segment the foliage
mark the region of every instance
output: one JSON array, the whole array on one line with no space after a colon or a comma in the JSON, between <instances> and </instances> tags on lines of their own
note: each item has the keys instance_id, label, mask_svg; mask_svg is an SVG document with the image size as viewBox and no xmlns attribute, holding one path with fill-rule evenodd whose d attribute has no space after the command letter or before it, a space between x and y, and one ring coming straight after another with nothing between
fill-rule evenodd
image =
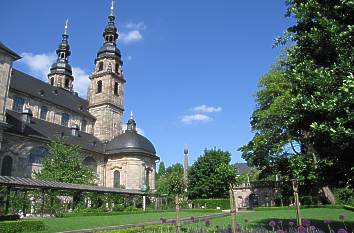
<instances>
[{"instance_id":1,"label":"foliage","mask_svg":"<svg viewBox=\"0 0 354 233\"><path fill-rule=\"evenodd\" d=\"M186 184L184 178L180 174L176 172L173 172L169 175L167 189L167 193L170 195L181 195L185 192L186 188Z\"/></svg>"},{"instance_id":2,"label":"foliage","mask_svg":"<svg viewBox=\"0 0 354 233\"><path fill-rule=\"evenodd\" d=\"M255 168L252 168L251 170L242 174L237 177L237 183L240 184L245 183L249 181L250 182L254 182L259 180L260 170Z\"/></svg>"},{"instance_id":3,"label":"foliage","mask_svg":"<svg viewBox=\"0 0 354 233\"><path fill-rule=\"evenodd\" d=\"M178 176L183 177L183 166L179 163L177 163L172 165L167 168L163 175L159 175L157 181L156 180L156 185L157 193L162 195L165 194L169 194L170 190L169 191L171 176L173 174L178 174Z\"/></svg>"},{"instance_id":4,"label":"foliage","mask_svg":"<svg viewBox=\"0 0 354 233\"><path fill-rule=\"evenodd\" d=\"M288 15L297 19L296 24L288 29L287 37L282 41L291 38L292 45L285 50L286 54L275 67L260 80L260 89L256 95L257 107L252 116L251 123L255 135L251 141L240 149L248 163L263 168L262 174L280 173L287 178L298 176L310 187L313 182L326 184L338 185L342 182L354 186L354 172L351 154L354 149L354 83L353 68L354 60L353 37L353 14L354 6L351 1L334 0L330 1L315 0L311 1L303 0L288 0ZM301 171L308 171L305 175ZM293 172L288 175L286 171Z\"/></svg>"},{"instance_id":5,"label":"foliage","mask_svg":"<svg viewBox=\"0 0 354 233\"><path fill-rule=\"evenodd\" d=\"M217 209L215 208L219 207L224 210L229 209L230 209L230 200L225 198L226 199L197 199L193 200L193 203L194 207L200 207L204 206L206 208L213 209Z\"/></svg>"},{"instance_id":6,"label":"foliage","mask_svg":"<svg viewBox=\"0 0 354 233\"><path fill-rule=\"evenodd\" d=\"M0 232L3 233L11 233L30 232L37 232L42 231L46 228L45 227L43 220L20 220L16 221L8 221L0 222Z\"/></svg>"},{"instance_id":7,"label":"foliage","mask_svg":"<svg viewBox=\"0 0 354 233\"><path fill-rule=\"evenodd\" d=\"M190 199L201 198L220 198L228 196L229 186L229 182L235 178L232 174L235 174L236 171L232 169L229 165L231 159L231 155L229 152L218 149L206 149L203 155L199 157L195 163L190 167L188 175L188 190Z\"/></svg>"},{"instance_id":8,"label":"foliage","mask_svg":"<svg viewBox=\"0 0 354 233\"><path fill-rule=\"evenodd\" d=\"M160 179L158 178L166 174L166 170L165 165L163 161L162 160L159 164L158 170L157 174L156 179Z\"/></svg>"},{"instance_id":9,"label":"foliage","mask_svg":"<svg viewBox=\"0 0 354 233\"><path fill-rule=\"evenodd\" d=\"M42 169L38 172L35 173L36 179L69 183L80 184L94 184L96 176L93 171L91 171L89 167L85 166L82 162L80 147L75 145L67 145L60 141L56 140L51 142L48 144L49 154L44 158L43 163Z\"/></svg>"},{"instance_id":10,"label":"foliage","mask_svg":"<svg viewBox=\"0 0 354 233\"><path fill-rule=\"evenodd\" d=\"M334 190L334 195L335 193L336 199L338 204L353 205L354 207L354 191L352 189L348 188L338 188Z\"/></svg>"}]
</instances>

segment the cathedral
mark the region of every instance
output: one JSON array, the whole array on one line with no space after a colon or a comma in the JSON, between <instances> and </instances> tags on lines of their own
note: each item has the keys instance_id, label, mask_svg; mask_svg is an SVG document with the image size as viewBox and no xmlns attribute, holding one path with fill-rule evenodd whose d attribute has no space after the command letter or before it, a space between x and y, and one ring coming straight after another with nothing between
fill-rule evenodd
<instances>
[{"instance_id":1,"label":"cathedral","mask_svg":"<svg viewBox=\"0 0 354 233\"><path fill-rule=\"evenodd\" d=\"M69 37L66 23L62 39L56 51L57 57L48 74L48 81L44 82L23 72L12 68L13 62L22 58L0 41L0 176L32 177L33 173L41 168L41 162L49 152L46 146L52 139L61 138L67 144L80 145L82 153L82 163L90 167L97 175L97 184L101 186L139 190L148 186L151 190L155 190L155 175L156 163L159 159L156 153L154 146L148 139L137 132L136 123L131 113L126 130L123 129L124 91L125 80L122 69L123 64L120 51L117 47L118 32L115 23L114 6L112 1L111 11L103 35L104 41L95 58L95 69L89 78L90 82L87 99L80 98L73 87L74 78L69 60L71 53L69 43Z\"/></svg>"}]
</instances>

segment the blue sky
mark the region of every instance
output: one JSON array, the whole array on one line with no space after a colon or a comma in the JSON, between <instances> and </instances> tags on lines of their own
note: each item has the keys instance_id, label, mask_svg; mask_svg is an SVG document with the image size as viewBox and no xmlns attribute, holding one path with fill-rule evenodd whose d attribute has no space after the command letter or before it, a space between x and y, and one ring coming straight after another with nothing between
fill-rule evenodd
<instances>
[{"instance_id":1,"label":"blue sky","mask_svg":"<svg viewBox=\"0 0 354 233\"><path fill-rule=\"evenodd\" d=\"M130 110L134 112L138 127L142 129L145 136L153 142L161 158L167 165L183 161L183 145L188 143L191 163L202 154L205 148L218 148L232 152L232 162L243 161L237 149L252 138L249 120L251 114L255 107L254 95L257 90L257 82L262 75L267 72L281 50L272 48L274 38L282 34L291 23L291 19L284 17L286 9L284 0L263 1L207 0L121 0L116 3L116 23L121 35L118 46L122 52L124 64L123 68L127 82L125 88L125 122L128 118ZM71 48L70 64L74 67L75 80L74 87L82 97L86 95L87 78L94 68L94 60L97 52L103 42L102 34L109 12L110 0L63 0L59 1L37 0L2 0L1 5L0 23L1 29L0 41L24 57L13 66L44 80L49 67L55 57L54 52L60 40L66 18L69 19L69 41Z\"/></svg>"}]
</instances>

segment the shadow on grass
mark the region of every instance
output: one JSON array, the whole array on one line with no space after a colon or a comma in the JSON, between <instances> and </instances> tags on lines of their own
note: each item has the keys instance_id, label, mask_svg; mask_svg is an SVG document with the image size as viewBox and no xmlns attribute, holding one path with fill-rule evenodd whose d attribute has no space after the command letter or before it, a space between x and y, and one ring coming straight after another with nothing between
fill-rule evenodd
<instances>
[{"instance_id":1,"label":"shadow on grass","mask_svg":"<svg viewBox=\"0 0 354 233\"><path fill-rule=\"evenodd\" d=\"M290 229L290 227L289 223L291 222L295 223L293 227L293 230L296 225L296 221L295 219L291 220L287 219L285 220L273 218L268 218L270 219L263 219L259 221L253 221L249 224L255 227L259 227L262 226L268 230L272 230L272 229L269 224L272 220L276 223L275 230L282 229L286 230ZM331 220L330 224L329 224L332 230L336 232L340 229L347 229L347 232L350 233L354 232L354 221L344 221L344 225L342 221L338 220ZM310 219L305 219L309 221L310 221L310 226L314 226L318 229L320 229L324 231L325 232L329 232L328 224L325 224L323 220L314 219L308 218Z\"/></svg>"}]
</instances>

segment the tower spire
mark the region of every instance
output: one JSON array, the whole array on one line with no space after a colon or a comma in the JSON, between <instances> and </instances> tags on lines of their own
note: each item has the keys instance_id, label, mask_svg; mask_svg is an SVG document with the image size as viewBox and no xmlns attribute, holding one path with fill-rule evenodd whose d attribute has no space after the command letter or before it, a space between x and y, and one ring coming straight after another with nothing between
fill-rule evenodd
<instances>
[{"instance_id":1,"label":"tower spire","mask_svg":"<svg viewBox=\"0 0 354 233\"><path fill-rule=\"evenodd\" d=\"M64 35L68 35L68 21L70 20L66 19L64 29Z\"/></svg>"},{"instance_id":2,"label":"tower spire","mask_svg":"<svg viewBox=\"0 0 354 233\"><path fill-rule=\"evenodd\" d=\"M68 32L68 19L66 19L64 29L64 31L62 35L62 39L56 51L57 55L57 59L55 63L53 63L50 69L50 73L48 74L48 78L51 85L64 88L65 89L71 91L73 91L72 81L73 83L72 69L69 63L69 56L71 55L70 46L68 40L69 37Z\"/></svg>"},{"instance_id":3,"label":"tower spire","mask_svg":"<svg viewBox=\"0 0 354 233\"><path fill-rule=\"evenodd\" d=\"M114 12L115 0L112 0L111 2L110 15L110 16L114 16Z\"/></svg>"}]
</instances>

